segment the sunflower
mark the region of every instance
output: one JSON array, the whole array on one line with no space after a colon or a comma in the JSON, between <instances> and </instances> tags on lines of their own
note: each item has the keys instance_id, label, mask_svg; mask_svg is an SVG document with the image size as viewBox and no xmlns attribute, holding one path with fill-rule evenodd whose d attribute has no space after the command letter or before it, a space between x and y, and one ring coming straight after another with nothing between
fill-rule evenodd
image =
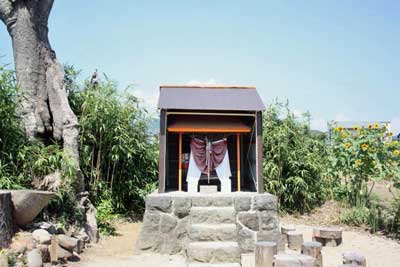
<instances>
[{"instance_id":1,"label":"sunflower","mask_svg":"<svg viewBox=\"0 0 400 267\"><path fill-rule=\"evenodd\" d=\"M365 135L366 133L366 131L365 130L362 130L361 129L360 134Z\"/></svg>"},{"instance_id":2,"label":"sunflower","mask_svg":"<svg viewBox=\"0 0 400 267\"><path fill-rule=\"evenodd\" d=\"M377 123L375 123L374 126L375 129L379 129L380 127L381 126Z\"/></svg>"},{"instance_id":3,"label":"sunflower","mask_svg":"<svg viewBox=\"0 0 400 267\"><path fill-rule=\"evenodd\" d=\"M395 149L392 153L394 154L392 155L396 157L400 155L400 151L396 149L396 151Z\"/></svg>"},{"instance_id":4,"label":"sunflower","mask_svg":"<svg viewBox=\"0 0 400 267\"><path fill-rule=\"evenodd\" d=\"M344 132L340 134L342 135L341 136L342 138L346 138L347 136L348 135Z\"/></svg>"},{"instance_id":5,"label":"sunflower","mask_svg":"<svg viewBox=\"0 0 400 267\"><path fill-rule=\"evenodd\" d=\"M372 129L373 125L372 127L372 124L368 124L368 129Z\"/></svg>"},{"instance_id":6,"label":"sunflower","mask_svg":"<svg viewBox=\"0 0 400 267\"><path fill-rule=\"evenodd\" d=\"M358 131L360 130L360 127L359 126L355 126L354 125L353 130Z\"/></svg>"},{"instance_id":7,"label":"sunflower","mask_svg":"<svg viewBox=\"0 0 400 267\"><path fill-rule=\"evenodd\" d=\"M355 162L357 166L360 166L362 164L362 160L361 159L357 159Z\"/></svg>"},{"instance_id":8,"label":"sunflower","mask_svg":"<svg viewBox=\"0 0 400 267\"><path fill-rule=\"evenodd\" d=\"M348 142L344 144L344 147L347 149L351 147L351 143Z\"/></svg>"},{"instance_id":9,"label":"sunflower","mask_svg":"<svg viewBox=\"0 0 400 267\"><path fill-rule=\"evenodd\" d=\"M390 137L394 136L393 135L393 132L389 132L388 135Z\"/></svg>"},{"instance_id":10,"label":"sunflower","mask_svg":"<svg viewBox=\"0 0 400 267\"><path fill-rule=\"evenodd\" d=\"M365 151L368 149L368 144L365 143L361 145L362 150Z\"/></svg>"}]
</instances>

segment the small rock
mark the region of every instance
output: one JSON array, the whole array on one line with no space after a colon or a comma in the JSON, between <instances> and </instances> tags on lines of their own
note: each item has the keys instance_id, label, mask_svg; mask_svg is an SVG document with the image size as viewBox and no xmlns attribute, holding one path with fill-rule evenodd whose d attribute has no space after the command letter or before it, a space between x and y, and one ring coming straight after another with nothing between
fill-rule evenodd
<instances>
[{"instance_id":1,"label":"small rock","mask_svg":"<svg viewBox=\"0 0 400 267\"><path fill-rule=\"evenodd\" d=\"M51 236L46 230L42 229L38 229L34 231L33 230L32 237L40 244L50 244L51 240Z\"/></svg>"},{"instance_id":2,"label":"small rock","mask_svg":"<svg viewBox=\"0 0 400 267\"><path fill-rule=\"evenodd\" d=\"M57 236L58 240L58 244L65 249L69 251L73 251L76 247L78 244L78 239L71 237L65 236L67 235L59 235Z\"/></svg>"},{"instance_id":3,"label":"small rock","mask_svg":"<svg viewBox=\"0 0 400 267\"><path fill-rule=\"evenodd\" d=\"M72 253L65 249L60 246L57 246L57 255L58 259L68 259L72 257L73 255Z\"/></svg>"},{"instance_id":4,"label":"small rock","mask_svg":"<svg viewBox=\"0 0 400 267\"><path fill-rule=\"evenodd\" d=\"M42 263L43 264L41 255L39 249L33 249L27 253L27 267L42 267Z\"/></svg>"},{"instance_id":5,"label":"small rock","mask_svg":"<svg viewBox=\"0 0 400 267\"><path fill-rule=\"evenodd\" d=\"M83 249L84 251L85 246L85 242L83 240L77 239L78 243L77 241L77 245L74 249L74 253L75 252L79 254L82 253Z\"/></svg>"},{"instance_id":6,"label":"small rock","mask_svg":"<svg viewBox=\"0 0 400 267\"><path fill-rule=\"evenodd\" d=\"M0 254L0 267L6 267L10 266L8 264L8 259L6 255Z\"/></svg>"},{"instance_id":7,"label":"small rock","mask_svg":"<svg viewBox=\"0 0 400 267\"><path fill-rule=\"evenodd\" d=\"M21 244L18 248L17 246L16 253L19 254L24 254L26 252L27 248L27 246L22 244L22 246Z\"/></svg>"},{"instance_id":8,"label":"small rock","mask_svg":"<svg viewBox=\"0 0 400 267\"><path fill-rule=\"evenodd\" d=\"M42 222L34 224L35 227L46 230L48 232L51 234L56 234L56 226L50 223L46 222Z\"/></svg>"},{"instance_id":9,"label":"small rock","mask_svg":"<svg viewBox=\"0 0 400 267\"><path fill-rule=\"evenodd\" d=\"M44 262L50 262L50 254L49 247L48 245L44 245L42 244L38 246L38 248L40 251L43 263Z\"/></svg>"}]
</instances>

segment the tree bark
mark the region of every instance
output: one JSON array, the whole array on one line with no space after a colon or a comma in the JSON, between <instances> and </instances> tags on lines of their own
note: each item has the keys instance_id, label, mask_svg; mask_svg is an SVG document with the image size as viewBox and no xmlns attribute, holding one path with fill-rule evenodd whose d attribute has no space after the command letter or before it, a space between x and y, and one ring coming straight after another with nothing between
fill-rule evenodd
<instances>
[{"instance_id":1,"label":"tree bark","mask_svg":"<svg viewBox=\"0 0 400 267\"><path fill-rule=\"evenodd\" d=\"M12 204L11 193L9 192L0 192L0 251L2 247L3 248L7 248L9 245L11 241L13 234L13 225L12 208Z\"/></svg>"},{"instance_id":2,"label":"tree bark","mask_svg":"<svg viewBox=\"0 0 400 267\"><path fill-rule=\"evenodd\" d=\"M84 190L84 180L79 168L79 158L78 143L79 127L77 118L70 107L64 81L64 68L58 61L56 55L49 42L48 35L48 20L54 0L0 0L0 18L5 24L12 39L13 50L17 81L24 95L19 111L24 123L26 134L31 138L36 138L47 144L55 140L62 144L64 151L68 153L75 163L78 172L77 179L77 188L79 192Z\"/></svg>"}]
</instances>

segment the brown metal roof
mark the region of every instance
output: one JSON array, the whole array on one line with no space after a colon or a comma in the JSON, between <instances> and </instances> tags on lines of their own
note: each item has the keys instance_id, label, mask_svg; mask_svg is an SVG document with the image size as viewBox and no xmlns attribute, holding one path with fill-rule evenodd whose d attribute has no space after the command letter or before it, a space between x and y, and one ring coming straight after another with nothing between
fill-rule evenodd
<instances>
[{"instance_id":1,"label":"brown metal roof","mask_svg":"<svg viewBox=\"0 0 400 267\"><path fill-rule=\"evenodd\" d=\"M223 85L207 86L190 86L168 85L160 86L160 95L158 103L158 109L191 110L220 110L243 111L261 111L266 109L254 86Z\"/></svg>"},{"instance_id":2,"label":"brown metal roof","mask_svg":"<svg viewBox=\"0 0 400 267\"><path fill-rule=\"evenodd\" d=\"M246 133L251 132L251 128L243 122L238 117L218 116L193 116L184 115L180 116L176 116L167 128L169 132L194 133Z\"/></svg>"}]
</instances>

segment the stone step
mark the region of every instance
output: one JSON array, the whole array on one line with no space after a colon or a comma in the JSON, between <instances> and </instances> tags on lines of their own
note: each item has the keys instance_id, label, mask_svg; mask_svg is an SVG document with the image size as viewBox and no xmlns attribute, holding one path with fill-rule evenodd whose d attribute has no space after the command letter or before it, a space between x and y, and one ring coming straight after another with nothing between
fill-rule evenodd
<instances>
[{"instance_id":1,"label":"stone step","mask_svg":"<svg viewBox=\"0 0 400 267\"><path fill-rule=\"evenodd\" d=\"M236 241L238 236L237 235L237 229L236 224L192 224L190 231L189 236L192 241Z\"/></svg>"},{"instance_id":2,"label":"stone step","mask_svg":"<svg viewBox=\"0 0 400 267\"><path fill-rule=\"evenodd\" d=\"M233 206L233 197L231 196L213 196L205 194L206 195L200 195L192 198L192 206L195 207L212 207L210 206L219 207L226 207Z\"/></svg>"},{"instance_id":3,"label":"stone step","mask_svg":"<svg viewBox=\"0 0 400 267\"><path fill-rule=\"evenodd\" d=\"M192 207L190 213L191 224L208 223L213 224L232 223L236 223L236 215L235 211L233 207Z\"/></svg>"},{"instance_id":4,"label":"stone step","mask_svg":"<svg viewBox=\"0 0 400 267\"><path fill-rule=\"evenodd\" d=\"M199 262L202 263L241 263L241 253L240 248L237 242L220 242L191 242L188 247L187 254L188 259L189 263Z\"/></svg>"},{"instance_id":5,"label":"stone step","mask_svg":"<svg viewBox=\"0 0 400 267\"><path fill-rule=\"evenodd\" d=\"M190 267L241 267L241 264L237 263L191 263L187 266Z\"/></svg>"}]
</instances>

